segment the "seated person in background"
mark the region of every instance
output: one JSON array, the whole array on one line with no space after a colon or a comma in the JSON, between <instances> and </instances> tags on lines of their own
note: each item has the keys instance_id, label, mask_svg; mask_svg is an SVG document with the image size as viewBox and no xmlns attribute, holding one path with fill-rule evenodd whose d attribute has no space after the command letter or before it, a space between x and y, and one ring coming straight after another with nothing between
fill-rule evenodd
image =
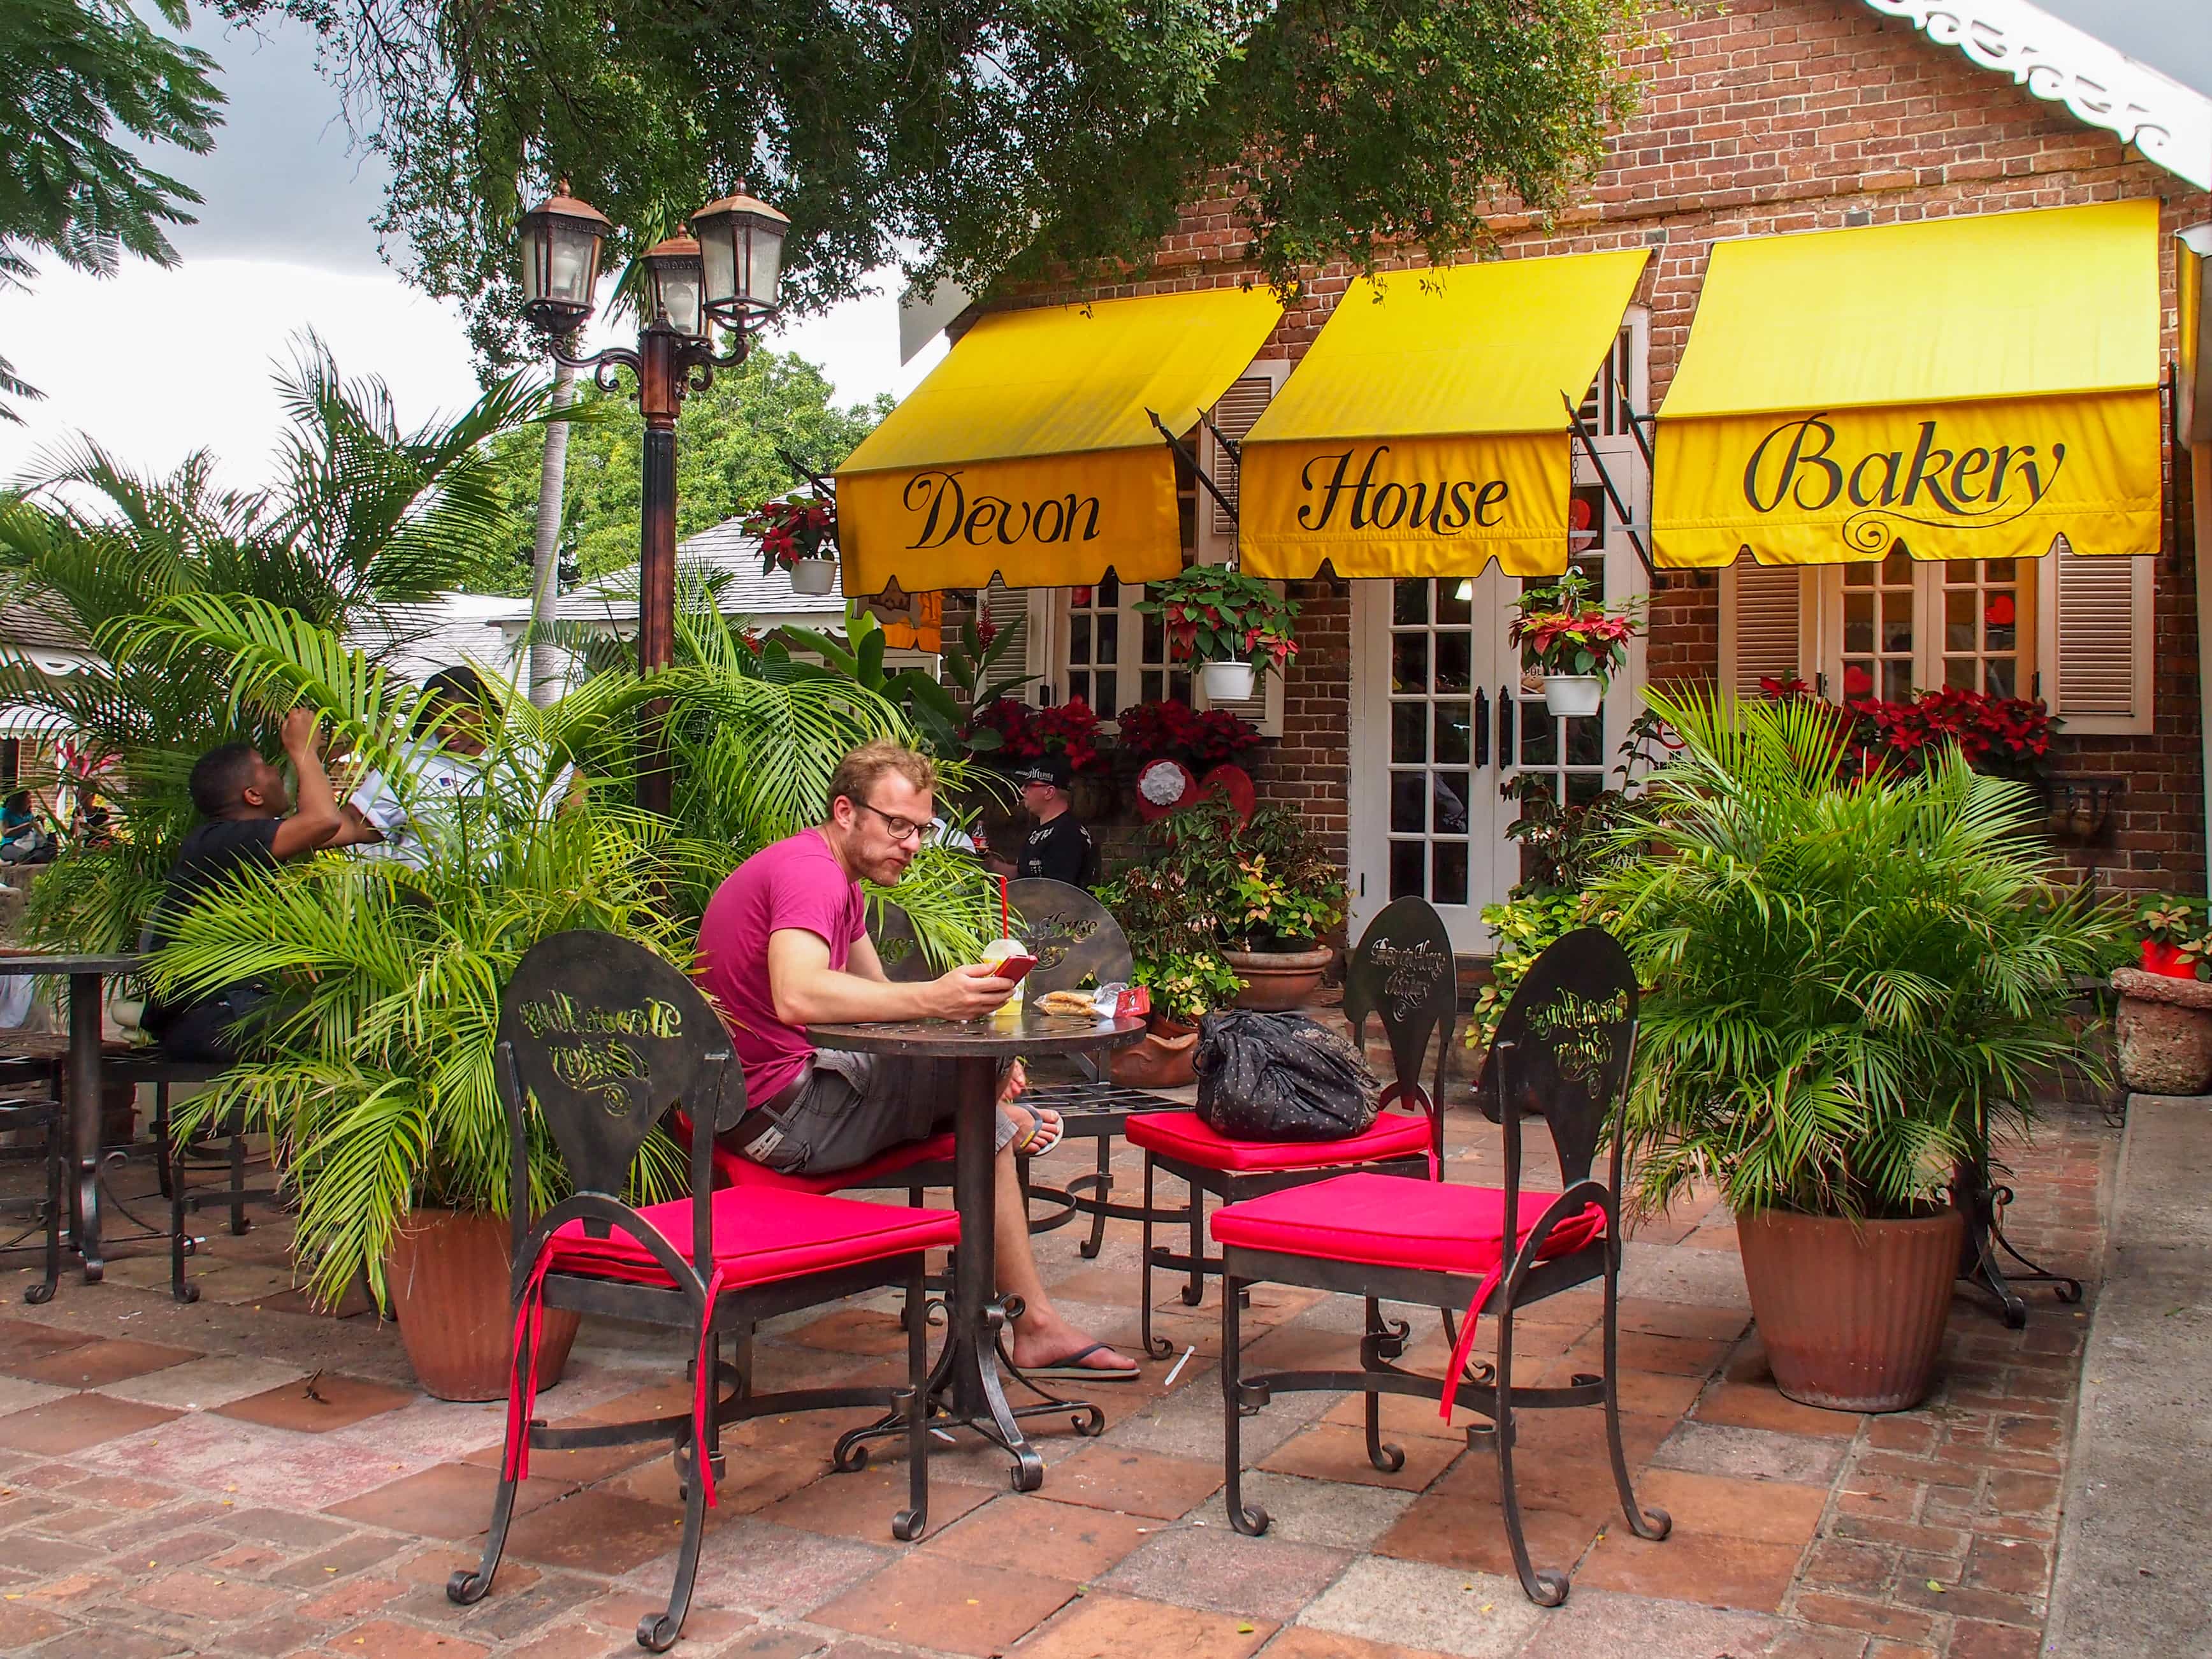
<instances>
[{"instance_id":1,"label":"seated person in background","mask_svg":"<svg viewBox=\"0 0 2212 1659\"><path fill-rule=\"evenodd\" d=\"M487 746L483 735L485 706L491 695L476 669L459 665L434 672L423 684L428 697L416 715L412 741L403 759L404 778L389 778L380 771L368 775L347 801L345 811L358 842L371 849L367 856L391 858L421 869L429 860L429 842L453 827L460 803L482 795L488 783L483 757ZM574 769L564 768L546 793L544 809L548 815L570 789Z\"/></svg>"},{"instance_id":2,"label":"seated person in background","mask_svg":"<svg viewBox=\"0 0 2212 1659\"><path fill-rule=\"evenodd\" d=\"M0 862L17 863L35 861L42 853L51 856L52 838L41 830L31 805L30 791L20 789L8 795L0 807Z\"/></svg>"},{"instance_id":3,"label":"seated person in background","mask_svg":"<svg viewBox=\"0 0 2212 1659\"><path fill-rule=\"evenodd\" d=\"M925 757L880 742L846 755L831 781L827 822L758 851L723 881L702 917L696 975L730 1024L750 1109L720 1139L726 1148L775 1170L820 1175L856 1167L886 1150L946 1127L952 1109L951 1066L813 1048L805 1030L811 1023L980 1018L1004 1003L1014 988L983 966L963 966L925 983L889 983L866 931L861 878L895 886L916 854L934 815L935 765ZM1017 1367L1033 1375L1103 1381L1133 1378L1134 1364L1062 1318L1048 1298L1036 1266L1016 1162L1017 1152L1042 1151L1059 1138L1059 1115L1017 1103L1025 1079L1017 1063L1002 1081L997 1134L995 1237L1000 1293L1021 1297L1025 1310L1012 1326L1009 1351Z\"/></svg>"},{"instance_id":4,"label":"seated person in background","mask_svg":"<svg viewBox=\"0 0 2212 1659\"><path fill-rule=\"evenodd\" d=\"M349 842L351 832L333 795L317 744L318 716L311 710L296 708L287 715L282 728L283 744L297 776L299 800L294 807L283 775L247 743L225 744L201 757L190 775L191 793L203 820L184 838L149 933L149 948L161 948L179 919L205 893L244 867L275 865ZM270 997L266 986L244 980L181 1006L149 1000L143 1024L173 1058L227 1062L235 1058L232 1028Z\"/></svg>"},{"instance_id":5,"label":"seated person in background","mask_svg":"<svg viewBox=\"0 0 2212 1659\"><path fill-rule=\"evenodd\" d=\"M1099 878L1099 854L1090 832L1072 811L1071 769L1064 755L1048 754L1018 771L1022 804L1036 821L1015 861L1015 874L1024 878L1043 878L1088 890Z\"/></svg>"}]
</instances>

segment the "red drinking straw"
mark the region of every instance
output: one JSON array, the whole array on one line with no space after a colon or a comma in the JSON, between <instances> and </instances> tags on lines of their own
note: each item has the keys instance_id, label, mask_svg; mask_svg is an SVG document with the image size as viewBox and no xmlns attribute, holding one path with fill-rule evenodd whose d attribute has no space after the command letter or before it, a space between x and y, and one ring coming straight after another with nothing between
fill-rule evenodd
<instances>
[{"instance_id":1,"label":"red drinking straw","mask_svg":"<svg viewBox=\"0 0 2212 1659\"><path fill-rule=\"evenodd\" d=\"M1001 900L1001 938L1011 937L1008 916L1007 878L1002 875L999 878Z\"/></svg>"}]
</instances>

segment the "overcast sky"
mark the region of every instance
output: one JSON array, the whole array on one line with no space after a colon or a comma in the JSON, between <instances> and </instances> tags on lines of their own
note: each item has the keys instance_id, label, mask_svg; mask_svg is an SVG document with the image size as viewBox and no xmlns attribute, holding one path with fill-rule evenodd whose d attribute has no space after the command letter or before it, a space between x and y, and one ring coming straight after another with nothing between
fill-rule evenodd
<instances>
[{"instance_id":1,"label":"overcast sky","mask_svg":"<svg viewBox=\"0 0 2212 1659\"><path fill-rule=\"evenodd\" d=\"M0 477L12 476L77 432L89 433L133 466L166 470L200 446L214 450L230 483L262 482L280 424L269 370L292 356L292 340L310 325L331 344L343 370L385 375L408 422L464 408L477 392L464 333L452 311L405 287L379 258L372 229L384 177L374 161L351 155L335 96L316 74L305 32L284 24L267 36L224 31L212 15L198 11L189 39L219 58L229 105L210 156L165 156L158 162L204 197L199 222L174 234L184 264L173 272L133 262L114 280L99 283L46 264L32 294L0 294L0 351L48 398L21 407L25 425L0 424ZM942 352L942 344L903 368L898 363L896 301L886 292L787 325L772 343L822 363L844 400L908 390ZM2212 94L2212 0L2043 0L2049 9L2181 81Z\"/></svg>"}]
</instances>

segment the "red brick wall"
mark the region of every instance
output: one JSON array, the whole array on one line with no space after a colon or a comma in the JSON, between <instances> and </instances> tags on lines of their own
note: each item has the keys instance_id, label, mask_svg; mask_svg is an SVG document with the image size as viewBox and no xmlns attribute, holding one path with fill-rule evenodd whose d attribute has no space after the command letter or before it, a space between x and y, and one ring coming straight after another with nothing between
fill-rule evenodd
<instances>
[{"instance_id":1,"label":"red brick wall","mask_svg":"<svg viewBox=\"0 0 2212 1659\"><path fill-rule=\"evenodd\" d=\"M1644 104L1575 206L1547 227L1503 200L1490 222L1506 258L1654 245L1656 255L1638 298L1650 309L1650 404L1661 402L1686 341L1711 243L1718 239L2145 197L2161 199L2165 349L2172 350L2176 311L2171 231L2212 216L2212 200L2070 115L1853 0L1740 0L1725 14L1671 22L1668 44L1632 60L1650 78ZM2156 733L2139 738L2060 738L2057 763L2061 770L2127 777L2108 845L2082 854L2109 882L2203 890L2204 846L2189 483L2184 458L2158 576ZM1350 657L1348 588L1326 580L1300 585L1302 652L1286 684L1285 734L1253 769L1269 796L1301 801L1340 847L1346 829ZM1251 278L1227 202L1194 204L1143 281L1087 291L1107 296L1220 286ZM1648 668L1653 679L1710 677L1718 666L1718 585L1711 576L1675 574L1654 594ZM1350 280L1345 268L1320 271L1261 351L1264 356L1300 357Z\"/></svg>"}]
</instances>

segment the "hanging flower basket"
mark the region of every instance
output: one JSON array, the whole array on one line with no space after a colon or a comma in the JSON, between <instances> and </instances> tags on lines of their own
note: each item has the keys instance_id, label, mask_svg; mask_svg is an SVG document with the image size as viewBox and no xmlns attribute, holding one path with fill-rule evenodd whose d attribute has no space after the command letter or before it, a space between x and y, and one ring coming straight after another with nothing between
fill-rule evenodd
<instances>
[{"instance_id":1,"label":"hanging flower basket","mask_svg":"<svg viewBox=\"0 0 2212 1659\"><path fill-rule=\"evenodd\" d=\"M1553 714L1568 717L1588 717L1601 712L1607 682L1595 675L1547 674L1543 682L1547 708Z\"/></svg>"},{"instance_id":2,"label":"hanging flower basket","mask_svg":"<svg viewBox=\"0 0 2212 1659\"><path fill-rule=\"evenodd\" d=\"M834 504L801 493L763 502L742 525L745 532L760 538L764 576L780 570L788 574L794 593L822 596L835 592L836 574L836 521Z\"/></svg>"},{"instance_id":3,"label":"hanging flower basket","mask_svg":"<svg viewBox=\"0 0 2212 1659\"><path fill-rule=\"evenodd\" d=\"M1200 675L1206 696L1212 703L1248 701L1253 696L1256 671L1252 664L1244 661L1225 662L1207 661L1201 665Z\"/></svg>"},{"instance_id":4,"label":"hanging flower basket","mask_svg":"<svg viewBox=\"0 0 2212 1659\"><path fill-rule=\"evenodd\" d=\"M1583 718L1598 714L1611 676L1627 660L1630 642L1638 631L1640 599L1632 599L1613 611L1592 600L1589 580L1571 567L1556 583L1528 590L1517 602L1519 613L1509 627L1509 640L1522 650L1524 664L1542 676L1547 707L1554 714Z\"/></svg>"},{"instance_id":5,"label":"hanging flower basket","mask_svg":"<svg viewBox=\"0 0 2212 1659\"><path fill-rule=\"evenodd\" d=\"M1146 598L1133 607L1138 612L1161 616L1172 660L1201 663L1208 697L1236 702L1250 696L1255 676L1269 668L1283 669L1298 649L1292 634L1298 608L1265 582L1218 565L1195 565L1162 582L1147 585ZM1217 690L1217 673L1240 669L1241 692L1224 680Z\"/></svg>"}]
</instances>

